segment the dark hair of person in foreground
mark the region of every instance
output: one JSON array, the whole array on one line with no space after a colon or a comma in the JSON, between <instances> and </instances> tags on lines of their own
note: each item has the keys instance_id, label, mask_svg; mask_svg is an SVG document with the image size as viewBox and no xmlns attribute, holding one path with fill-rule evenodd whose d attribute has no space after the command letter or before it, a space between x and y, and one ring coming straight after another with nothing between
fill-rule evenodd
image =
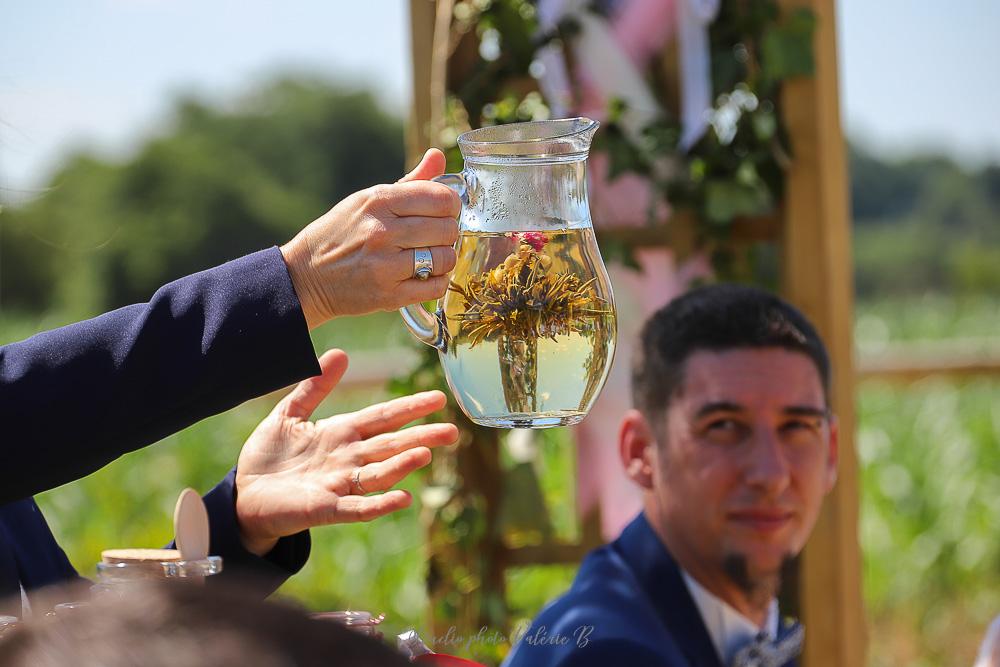
<instances>
[{"instance_id":1,"label":"dark hair of person in foreground","mask_svg":"<svg viewBox=\"0 0 1000 667\"><path fill-rule=\"evenodd\" d=\"M0 665L7 667L219 667L226 664L247 667L404 667L410 663L387 645L329 621L312 620L305 611L284 603L262 600L233 587L175 584L138 586L124 596L106 595L93 599L86 607L48 616L36 616L0 638Z\"/></svg>"}]
</instances>

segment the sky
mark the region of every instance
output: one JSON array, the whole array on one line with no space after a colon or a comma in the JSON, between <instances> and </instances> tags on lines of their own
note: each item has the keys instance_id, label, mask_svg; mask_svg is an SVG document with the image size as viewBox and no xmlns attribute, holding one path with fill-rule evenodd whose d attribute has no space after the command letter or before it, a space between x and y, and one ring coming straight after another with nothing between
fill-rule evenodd
<instances>
[{"instance_id":1,"label":"sky","mask_svg":"<svg viewBox=\"0 0 1000 667\"><path fill-rule=\"evenodd\" d=\"M385 108L405 116L410 96L408 0L206 0L5 0L0 8L0 200L16 201L36 193L67 151L86 148L111 156L122 156L163 125L178 94L194 94L221 101L235 97L269 75L291 69L319 72L348 84L372 88ZM840 0L837 6L842 118L849 133L883 155L894 157L929 151L943 152L972 167L1000 160L1000 61L993 39L1000 30L1000 0L956 0L946 3L923 0Z\"/></svg>"}]
</instances>

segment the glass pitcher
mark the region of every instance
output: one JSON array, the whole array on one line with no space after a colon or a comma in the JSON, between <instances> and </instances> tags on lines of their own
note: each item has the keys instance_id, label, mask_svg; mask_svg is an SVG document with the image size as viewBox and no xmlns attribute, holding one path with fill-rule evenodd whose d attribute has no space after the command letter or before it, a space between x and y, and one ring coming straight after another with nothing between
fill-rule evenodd
<instances>
[{"instance_id":1,"label":"glass pitcher","mask_svg":"<svg viewBox=\"0 0 1000 667\"><path fill-rule=\"evenodd\" d=\"M449 387L465 414L476 424L501 428L543 428L575 424L586 416L605 382L613 360L616 337L616 315L610 281L597 246L589 210L586 175L587 155L598 123L585 117L494 126L463 133L458 141L465 163L463 171L434 179L451 187L462 199L456 263L446 295L438 302L435 316L418 304L400 309L405 323L418 339L437 348Z\"/></svg>"}]
</instances>

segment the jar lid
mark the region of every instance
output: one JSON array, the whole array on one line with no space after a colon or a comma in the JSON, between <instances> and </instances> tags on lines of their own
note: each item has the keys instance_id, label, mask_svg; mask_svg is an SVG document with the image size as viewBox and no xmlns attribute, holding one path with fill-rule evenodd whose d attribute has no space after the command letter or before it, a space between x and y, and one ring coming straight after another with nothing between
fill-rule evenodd
<instances>
[{"instance_id":1,"label":"jar lid","mask_svg":"<svg viewBox=\"0 0 1000 667\"><path fill-rule=\"evenodd\" d=\"M180 552L175 549L110 549L102 551L102 561L109 564L126 563L160 562L167 561L179 561L181 558Z\"/></svg>"}]
</instances>

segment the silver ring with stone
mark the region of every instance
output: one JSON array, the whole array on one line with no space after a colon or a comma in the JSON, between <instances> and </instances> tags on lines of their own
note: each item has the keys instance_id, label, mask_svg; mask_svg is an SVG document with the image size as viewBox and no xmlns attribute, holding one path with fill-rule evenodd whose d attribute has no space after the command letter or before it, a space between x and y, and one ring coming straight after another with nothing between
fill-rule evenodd
<instances>
[{"instance_id":1,"label":"silver ring with stone","mask_svg":"<svg viewBox=\"0 0 1000 667\"><path fill-rule=\"evenodd\" d=\"M352 482L359 492L359 495L364 495L367 493L360 481L361 469L360 467L355 470L352 478Z\"/></svg>"},{"instance_id":2,"label":"silver ring with stone","mask_svg":"<svg viewBox=\"0 0 1000 667\"><path fill-rule=\"evenodd\" d=\"M431 275L433 271L433 260L431 251L427 248L414 248L414 258L413 277L423 281L427 280Z\"/></svg>"}]
</instances>

